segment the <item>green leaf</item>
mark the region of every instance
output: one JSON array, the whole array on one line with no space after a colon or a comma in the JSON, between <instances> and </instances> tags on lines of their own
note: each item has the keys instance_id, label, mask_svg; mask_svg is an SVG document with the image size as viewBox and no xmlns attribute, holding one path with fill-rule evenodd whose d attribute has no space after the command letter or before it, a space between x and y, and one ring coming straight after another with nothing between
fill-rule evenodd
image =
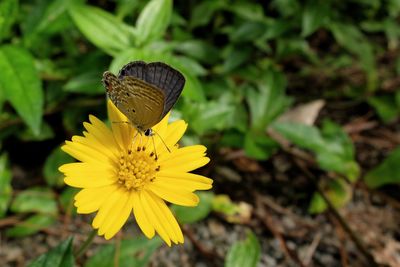
<instances>
[{"instance_id":1,"label":"green leaf","mask_svg":"<svg viewBox=\"0 0 400 267\"><path fill-rule=\"evenodd\" d=\"M313 32L322 26L330 18L328 17L330 8L329 1L313 0L309 0L306 4L304 10L302 14L302 31L301 36L306 37L313 33Z\"/></svg>"},{"instance_id":2,"label":"green leaf","mask_svg":"<svg viewBox=\"0 0 400 267\"><path fill-rule=\"evenodd\" d=\"M292 56L297 56L302 55L315 64L317 64L319 59L318 58L311 48L309 47L309 43L305 40L301 38L280 38L277 40L276 49L276 57L279 59L283 59Z\"/></svg>"},{"instance_id":3,"label":"green leaf","mask_svg":"<svg viewBox=\"0 0 400 267\"><path fill-rule=\"evenodd\" d=\"M175 205L171 206L174 211L178 221L181 223L186 224L194 223L203 219L206 218L211 211L213 198L214 198L214 194L209 192L200 192L196 194L198 195L200 199L199 204L195 207L187 207Z\"/></svg>"},{"instance_id":4,"label":"green leaf","mask_svg":"<svg viewBox=\"0 0 400 267\"><path fill-rule=\"evenodd\" d=\"M256 267L260 259L261 248L256 236L252 232L248 232L246 240L235 243L229 250L226 258L224 266L227 267Z\"/></svg>"},{"instance_id":5,"label":"green leaf","mask_svg":"<svg viewBox=\"0 0 400 267\"><path fill-rule=\"evenodd\" d=\"M75 267L73 252L72 243L72 238L68 238L62 242L55 248L44 254L40 256L28 265L28 267Z\"/></svg>"},{"instance_id":6,"label":"green leaf","mask_svg":"<svg viewBox=\"0 0 400 267\"><path fill-rule=\"evenodd\" d=\"M303 124L295 123L277 122L273 124L273 128L281 134L290 141L295 144L303 148L308 149L315 151L323 151L325 146L325 142L320 132L316 127Z\"/></svg>"},{"instance_id":7,"label":"green leaf","mask_svg":"<svg viewBox=\"0 0 400 267\"><path fill-rule=\"evenodd\" d=\"M264 160L268 158L277 150L278 146L276 142L269 137L266 133L250 131L246 132L244 147L246 155L255 159L262 160Z\"/></svg>"},{"instance_id":8,"label":"green leaf","mask_svg":"<svg viewBox=\"0 0 400 267\"><path fill-rule=\"evenodd\" d=\"M203 103L199 103L196 105L191 105L192 111L186 110L186 111L194 113L189 116L191 122L190 126L194 131L200 135L203 135L204 133L223 130L227 126L228 120L230 116L234 111L234 105L226 103L222 103L219 101L211 101Z\"/></svg>"},{"instance_id":9,"label":"green leaf","mask_svg":"<svg viewBox=\"0 0 400 267\"><path fill-rule=\"evenodd\" d=\"M10 36L12 26L16 20L18 16L18 13L19 5L17 0L2 0L0 4L0 41Z\"/></svg>"},{"instance_id":10,"label":"green leaf","mask_svg":"<svg viewBox=\"0 0 400 267\"><path fill-rule=\"evenodd\" d=\"M253 3L249 1L237 1L232 4L228 4L225 8L236 14L237 16L242 18L246 20L255 21L261 21L265 18L264 15L264 11L261 3Z\"/></svg>"},{"instance_id":11,"label":"green leaf","mask_svg":"<svg viewBox=\"0 0 400 267\"><path fill-rule=\"evenodd\" d=\"M225 5L225 2L222 0L211 0L207 1L200 1L193 9L191 14L190 23L189 23L191 28L194 28L199 26L203 26L209 23L218 9L222 9Z\"/></svg>"},{"instance_id":12,"label":"green leaf","mask_svg":"<svg viewBox=\"0 0 400 267\"><path fill-rule=\"evenodd\" d=\"M269 124L280 114L284 111L291 102L291 99L285 95L286 80L282 73L271 69L265 75L258 83L258 90L252 88L248 88L246 98L250 109L251 123L251 129L257 132L265 132Z\"/></svg>"},{"instance_id":13,"label":"green leaf","mask_svg":"<svg viewBox=\"0 0 400 267\"><path fill-rule=\"evenodd\" d=\"M73 24L67 12L67 6L73 1L57 0L52 2L46 1L39 1L35 4L31 6L29 12L25 15L23 20L21 23L21 27L23 31L23 39L25 47L34 48L38 50L43 50L43 39L53 34L58 34L73 26Z\"/></svg>"},{"instance_id":14,"label":"green leaf","mask_svg":"<svg viewBox=\"0 0 400 267\"><path fill-rule=\"evenodd\" d=\"M329 171L334 171L346 175L350 181L354 181L359 177L360 169L354 158L354 147L348 135L343 131L339 125L329 121L324 121L321 132L317 127L294 123L282 123L280 122L274 123L273 128L294 144L298 145L299 147L311 150L316 154L317 162L322 169Z\"/></svg>"},{"instance_id":15,"label":"green leaf","mask_svg":"<svg viewBox=\"0 0 400 267\"><path fill-rule=\"evenodd\" d=\"M301 11L301 7L302 5L300 1L296 0L280 0L276 1L273 1L273 3L278 12L282 15L281 16L286 18L287 17L299 14Z\"/></svg>"},{"instance_id":16,"label":"green leaf","mask_svg":"<svg viewBox=\"0 0 400 267\"><path fill-rule=\"evenodd\" d=\"M81 93L91 95L104 94L105 90L101 84L100 80L101 78L101 73L100 73L96 71L91 71L89 72L83 73L74 77L71 79L65 84L63 88L65 92Z\"/></svg>"},{"instance_id":17,"label":"green leaf","mask_svg":"<svg viewBox=\"0 0 400 267\"><path fill-rule=\"evenodd\" d=\"M202 40L189 40L187 41L178 43L176 47L176 50L204 63L210 64L214 64L218 62L220 57L220 51L215 47L211 44Z\"/></svg>"},{"instance_id":18,"label":"green leaf","mask_svg":"<svg viewBox=\"0 0 400 267\"><path fill-rule=\"evenodd\" d=\"M45 162L43 171L45 180L49 186L54 186L58 187L62 185L63 185L63 181L64 175L58 171L58 169L62 164L74 162L74 159L60 149L60 147L56 147L50 154L47 158Z\"/></svg>"},{"instance_id":19,"label":"green leaf","mask_svg":"<svg viewBox=\"0 0 400 267\"><path fill-rule=\"evenodd\" d=\"M38 22L37 27L34 31L40 32L53 33L58 33L66 28L71 24L70 19L68 22L67 10L69 5L71 1L60 0L56 0L47 5L43 15L40 18Z\"/></svg>"},{"instance_id":20,"label":"green leaf","mask_svg":"<svg viewBox=\"0 0 400 267\"><path fill-rule=\"evenodd\" d=\"M398 147L392 152L391 152L385 160L376 167L369 171L365 176L365 181L368 186L372 188L376 188L388 184L400 184L400 147Z\"/></svg>"},{"instance_id":21,"label":"green leaf","mask_svg":"<svg viewBox=\"0 0 400 267\"><path fill-rule=\"evenodd\" d=\"M342 155L333 153L332 151L319 151L317 154L317 161L320 167L328 171L334 171L338 173L344 174L352 182L356 181L360 173L360 168L358 164L352 159L347 159Z\"/></svg>"},{"instance_id":22,"label":"green leaf","mask_svg":"<svg viewBox=\"0 0 400 267\"><path fill-rule=\"evenodd\" d=\"M44 214L36 214L31 216L27 219L17 224L13 227L9 229L6 231L6 235L10 237L21 237L30 235L35 233L52 225L56 222L56 218L52 215Z\"/></svg>"},{"instance_id":23,"label":"green leaf","mask_svg":"<svg viewBox=\"0 0 400 267\"><path fill-rule=\"evenodd\" d=\"M399 15L400 11L400 1L398 0L388 0L387 8L387 12L391 15L390 16L395 18Z\"/></svg>"},{"instance_id":24,"label":"green leaf","mask_svg":"<svg viewBox=\"0 0 400 267\"><path fill-rule=\"evenodd\" d=\"M352 196L352 190L351 186L342 179L340 178L335 180L330 180L325 188L323 189L326 196L331 202L336 209L342 207L350 201ZM325 211L328 207L328 205L320 194L316 192L313 196L308 211L313 214L318 213Z\"/></svg>"},{"instance_id":25,"label":"green leaf","mask_svg":"<svg viewBox=\"0 0 400 267\"><path fill-rule=\"evenodd\" d=\"M112 72L116 73L120 70L122 66L133 60L142 60L148 62L157 61L161 61L172 66L182 72L185 77L186 81L185 86L183 90L182 95L190 99L194 100L198 102L203 102L205 98L202 86L196 76L193 75L191 69L187 68L185 64L186 60L182 60L183 57L173 56L168 53L162 53L155 51L146 50L142 50L131 48L117 55L112 62L110 68Z\"/></svg>"},{"instance_id":26,"label":"green leaf","mask_svg":"<svg viewBox=\"0 0 400 267\"><path fill-rule=\"evenodd\" d=\"M74 196L81 190L77 188L67 187L66 187L61 194L59 199L60 203L64 210L65 214L69 216L74 215L78 212L76 212L76 208L74 205Z\"/></svg>"},{"instance_id":27,"label":"green leaf","mask_svg":"<svg viewBox=\"0 0 400 267\"><path fill-rule=\"evenodd\" d=\"M234 42L242 42L255 41L261 37L259 36L263 36L267 29L267 25L265 23L249 21L250 22L247 22L242 24L233 31L230 35L231 40Z\"/></svg>"},{"instance_id":28,"label":"green leaf","mask_svg":"<svg viewBox=\"0 0 400 267\"><path fill-rule=\"evenodd\" d=\"M21 140L26 141L41 141L50 139L54 137L54 132L50 125L48 123L44 122L41 124L40 131L37 135L36 133L36 135L33 133L31 128L28 128L23 131L19 132L17 135Z\"/></svg>"},{"instance_id":29,"label":"green leaf","mask_svg":"<svg viewBox=\"0 0 400 267\"><path fill-rule=\"evenodd\" d=\"M239 47L230 47L226 50L228 51L223 64L222 66L222 70L225 74L226 73L230 72L237 68L249 59L252 51L249 47L237 46Z\"/></svg>"},{"instance_id":30,"label":"green leaf","mask_svg":"<svg viewBox=\"0 0 400 267\"><path fill-rule=\"evenodd\" d=\"M12 177L11 172L7 165L8 160L6 154L2 154L0 157L0 218L4 217L7 211L11 198L12 194L12 190L11 181Z\"/></svg>"},{"instance_id":31,"label":"green leaf","mask_svg":"<svg viewBox=\"0 0 400 267\"><path fill-rule=\"evenodd\" d=\"M376 111L381 119L386 123L393 121L397 118L400 113L400 107L398 106L397 105L396 100L394 95L385 95L383 96L372 96L367 99L368 103L372 106L373 106Z\"/></svg>"},{"instance_id":32,"label":"green leaf","mask_svg":"<svg viewBox=\"0 0 400 267\"><path fill-rule=\"evenodd\" d=\"M351 24L347 24L339 22L332 22L328 24L328 25L337 42L352 53L356 55L360 60L360 64L367 74L367 90L372 91L376 90L377 86L378 76L376 68L375 59L372 45L368 41L368 40L356 26Z\"/></svg>"},{"instance_id":33,"label":"green leaf","mask_svg":"<svg viewBox=\"0 0 400 267\"><path fill-rule=\"evenodd\" d=\"M134 29L119 20L111 14L99 8L86 5L74 4L70 4L68 11L76 25L89 41L110 55L115 55L120 52L123 51L131 46L130 40L133 35Z\"/></svg>"},{"instance_id":34,"label":"green leaf","mask_svg":"<svg viewBox=\"0 0 400 267\"><path fill-rule=\"evenodd\" d=\"M321 168L331 171L335 171L342 174L346 175L349 180L353 182L357 179L360 173L359 165L355 161L355 155L354 146L350 138L343 130L339 125L329 120L324 120L323 123L321 132L325 141L325 148L318 151L317 154L317 160Z\"/></svg>"},{"instance_id":35,"label":"green leaf","mask_svg":"<svg viewBox=\"0 0 400 267\"><path fill-rule=\"evenodd\" d=\"M4 96L9 100L17 112L32 130L35 135L39 134L42 120L43 108L43 94L41 81L37 71L35 68L33 58L29 52L23 48L12 45L0 46L0 67L1 71L0 80L0 90L4 92Z\"/></svg>"},{"instance_id":36,"label":"green leaf","mask_svg":"<svg viewBox=\"0 0 400 267\"><path fill-rule=\"evenodd\" d=\"M321 213L325 211L328 207L327 204L322 196L317 192L315 192L312 197L308 210L309 213L314 214Z\"/></svg>"},{"instance_id":37,"label":"green leaf","mask_svg":"<svg viewBox=\"0 0 400 267\"><path fill-rule=\"evenodd\" d=\"M58 210L54 195L52 191L46 188L42 188L36 187L38 188L33 188L25 190L19 193L13 201L11 205L11 210L17 213L30 212L34 212L50 214L56 215Z\"/></svg>"},{"instance_id":38,"label":"green leaf","mask_svg":"<svg viewBox=\"0 0 400 267\"><path fill-rule=\"evenodd\" d=\"M151 0L145 7L140 14L137 20L136 25L136 46L142 46L143 44L152 42L152 41L160 39L164 34L170 22L172 11L172 0Z\"/></svg>"},{"instance_id":39,"label":"green leaf","mask_svg":"<svg viewBox=\"0 0 400 267\"><path fill-rule=\"evenodd\" d=\"M212 201L212 210L227 215L233 215L240 211L238 205L233 202L232 201L228 195L222 195L215 195Z\"/></svg>"},{"instance_id":40,"label":"green leaf","mask_svg":"<svg viewBox=\"0 0 400 267\"><path fill-rule=\"evenodd\" d=\"M149 239L142 237L136 237L132 240L122 240L120 246L116 248L116 246L111 244L102 246L101 248L97 250L95 254L85 263L84 267L105 267L114 266L115 260L115 255L119 256L117 265L120 267L135 267L148 266L150 259L154 252L163 242L158 238ZM118 252L115 250L118 249Z\"/></svg>"}]
</instances>

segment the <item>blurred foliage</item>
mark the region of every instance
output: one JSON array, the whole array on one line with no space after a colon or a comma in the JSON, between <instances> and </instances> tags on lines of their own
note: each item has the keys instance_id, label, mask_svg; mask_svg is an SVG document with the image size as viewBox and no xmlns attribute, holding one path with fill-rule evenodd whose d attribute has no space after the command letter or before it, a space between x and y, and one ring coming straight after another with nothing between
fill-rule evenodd
<instances>
[{"instance_id":1,"label":"blurred foliage","mask_svg":"<svg viewBox=\"0 0 400 267\"><path fill-rule=\"evenodd\" d=\"M400 110L400 93L397 87L387 87L386 80L400 75L400 57L391 63L390 68L379 69L379 62L399 50L400 30L399 24L400 0L377 1L354 0L350 1L316 0L275 0L266 2L238 0L175 1L169 0L134 1L34 0L1 0L0 5L0 147L0 218L8 213L21 215L22 222L7 231L12 237L34 233L54 223L61 207L66 214L73 215L72 198L74 190L63 188L62 177L56 168L61 164L72 160L59 151L59 144L74 134L79 134L90 113L105 119L105 93L100 81L102 73L109 69L114 73L131 60L162 61L180 70L187 80L183 94L174 109L172 117L185 119L190 125L183 144L204 143L212 150L222 147L244 150L247 156L264 161L281 148L266 132L267 128L273 128L292 143L311 152L322 170L336 175L324 184L325 191L336 206L343 206L351 197L351 185L360 177L360 167L356 160L353 142L339 125L328 120L314 126L297 123L281 123L276 120L297 101L309 100L308 89L313 90L313 84L302 83L301 100L288 95L288 79L295 74L297 80L320 77L340 80L340 71L351 70L361 73L361 79L347 80L344 87L336 88L334 84L327 84L321 95L328 99L340 97L368 104L385 124L398 121ZM226 213L237 208L234 203L221 201L221 197L208 193L200 195L202 205L191 211L176 206L175 211L181 223L192 223L205 218L212 211ZM35 186L12 193L12 159L17 159L16 151L42 169L42 177L26 184ZM398 183L398 149L365 177L367 185L374 187L389 183ZM232 248L229 254L227 266L235 266L234 259L254 243L255 237L249 234L248 240ZM310 212L322 212L327 206L316 192L311 198ZM25 146L38 143L42 147L31 154L21 154ZM66 242L59 250L61 256L71 244ZM31 266L44 266L42 258ZM105 248L104 256L110 253L111 248ZM128 242L126 247L137 246Z\"/></svg>"},{"instance_id":2,"label":"blurred foliage","mask_svg":"<svg viewBox=\"0 0 400 267\"><path fill-rule=\"evenodd\" d=\"M42 255L29 264L28 267L71 267L75 266L74 262L74 258L72 252L73 248L72 247L72 238L68 238L68 239L62 242L56 247L45 254Z\"/></svg>"},{"instance_id":3,"label":"blurred foliage","mask_svg":"<svg viewBox=\"0 0 400 267\"><path fill-rule=\"evenodd\" d=\"M0 156L0 218L4 217L5 214L8 208L9 203L11 199L12 193L11 178L11 172L8 168L7 164L8 164L7 156L4 154Z\"/></svg>"},{"instance_id":4,"label":"blurred foliage","mask_svg":"<svg viewBox=\"0 0 400 267\"><path fill-rule=\"evenodd\" d=\"M399 164L400 160L400 147L396 148L384 161L373 169L368 172L365 177L365 181L369 187L374 188L385 185L390 184L400 184L400 168Z\"/></svg>"},{"instance_id":5,"label":"blurred foliage","mask_svg":"<svg viewBox=\"0 0 400 267\"><path fill-rule=\"evenodd\" d=\"M253 232L248 232L247 237L244 241L241 241L234 244L232 246L228 252L227 257L225 263L225 267L250 267L257 266L260 257L261 251L260 245L256 237Z\"/></svg>"},{"instance_id":6,"label":"blurred foliage","mask_svg":"<svg viewBox=\"0 0 400 267\"><path fill-rule=\"evenodd\" d=\"M140 237L133 240L122 240L118 246L111 244L103 246L99 249L94 256L87 261L84 267L102 267L115 266L115 265L123 267L135 267L148 266L151 257L155 250L162 245L162 240L159 238L155 238L150 240L144 237ZM115 263L115 255L118 255L118 263ZM117 248L119 251L115 252Z\"/></svg>"}]
</instances>

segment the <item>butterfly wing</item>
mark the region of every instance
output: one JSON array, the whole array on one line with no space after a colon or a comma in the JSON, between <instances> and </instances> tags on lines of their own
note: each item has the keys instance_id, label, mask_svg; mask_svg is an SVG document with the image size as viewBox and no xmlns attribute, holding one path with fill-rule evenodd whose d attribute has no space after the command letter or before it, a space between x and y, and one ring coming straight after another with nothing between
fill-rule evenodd
<instances>
[{"instance_id":1,"label":"butterfly wing","mask_svg":"<svg viewBox=\"0 0 400 267\"><path fill-rule=\"evenodd\" d=\"M164 104L164 93L157 88L139 79L137 79L131 76L125 76L121 82L121 84L124 89L124 95L118 107L128 118L138 130L144 131L152 127L161 120Z\"/></svg>"},{"instance_id":2,"label":"butterfly wing","mask_svg":"<svg viewBox=\"0 0 400 267\"><path fill-rule=\"evenodd\" d=\"M183 89L185 83L185 79L183 75L178 71L166 64L161 62L155 62L147 64L142 61L135 61L130 63L129 63L122 68L118 76L119 80L120 79L131 76L146 82L161 90L164 94L165 100L162 113L160 120L167 114L176 102L180 95Z\"/></svg>"},{"instance_id":3,"label":"butterfly wing","mask_svg":"<svg viewBox=\"0 0 400 267\"><path fill-rule=\"evenodd\" d=\"M146 76L146 69L147 63L146 63L143 61L134 61L132 62L131 62L122 67L122 68L119 72L118 77L121 81L124 77L129 76L131 76L141 80L143 81L147 81L145 80Z\"/></svg>"}]
</instances>

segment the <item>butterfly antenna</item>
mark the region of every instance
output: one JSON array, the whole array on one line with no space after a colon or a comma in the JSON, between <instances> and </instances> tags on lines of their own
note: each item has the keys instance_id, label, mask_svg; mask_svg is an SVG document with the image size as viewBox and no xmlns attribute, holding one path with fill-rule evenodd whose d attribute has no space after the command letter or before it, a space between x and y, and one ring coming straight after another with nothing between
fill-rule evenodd
<instances>
[{"instance_id":1,"label":"butterfly antenna","mask_svg":"<svg viewBox=\"0 0 400 267\"><path fill-rule=\"evenodd\" d=\"M160 139L169 153L171 153L171 151L163 139L158 133L159 132L157 132L153 130L153 131Z\"/></svg>"}]
</instances>

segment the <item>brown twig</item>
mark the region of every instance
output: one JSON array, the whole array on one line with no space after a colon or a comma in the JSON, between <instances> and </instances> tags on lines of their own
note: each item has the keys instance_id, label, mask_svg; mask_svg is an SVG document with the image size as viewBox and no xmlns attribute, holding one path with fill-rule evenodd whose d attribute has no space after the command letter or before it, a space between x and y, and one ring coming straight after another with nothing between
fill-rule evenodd
<instances>
[{"instance_id":1,"label":"brown twig","mask_svg":"<svg viewBox=\"0 0 400 267\"><path fill-rule=\"evenodd\" d=\"M202 255L209 259L215 259L216 257L222 259L223 259L223 257L213 250L211 250L207 248L199 241L195 238L194 234L190 228L186 226L183 226L182 229L183 233L188 237L191 242Z\"/></svg>"},{"instance_id":2,"label":"brown twig","mask_svg":"<svg viewBox=\"0 0 400 267\"><path fill-rule=\"evenodd\" d=\"M267 208L263 205L259 195L255 193L256 203L256 210L255 214L270 231L279 242L282 250L287 258L292 260L302 267L306 267L299 257L295 251L289 248L283 235L280 230L275 227L276 224L271 216L267 211Z\"/></svg>"},{"instance_id":3,"label":"brown twig","mask_svg":"<svg viewBox=\"0 0 400 267\"><path fill-rule=\"evenodd\" d=\"M304 263L307 267L311 262L311 260L321 240L322 236L320 232L317 232L317 233L314 238L308 249L307 253L304 258Z\"/></svg>"},{"instance_id":4,"label":"brown twig","mask_svg":"<svg viewBox=\"0 0 400 267\"><path fill-rule=\"evenodd\" d=\"M326 203L328 207L328 209L337 220L338 222L351 239L358 249L362 254L368 262L369 266L374 267L379 267L375 260L373 256L368 250L363 242L359 237L347 223L343 217L340 214L331 201L326 195L325 193L319 185L316 177L307 169L303 163L295 159L296 163L307 177L311 180L316 187L318 192L322 197Z\"/></svg>"},{"instance_id":5,"label":"brown twig","mask_svg":"<svg viewBox=\"0 0 400 267\"><path fill-rule=\"evenodd\" d=\"M341 246L339 246L339 250L341 258L341 263L343 267L349 267L348 262L348 258L345 248L344 250L345 244L345 233L344 233L342 228L336 219L332 216L330 216L335 225L335 230L339 239Z\"/></svg>"},{"instance_id":6,"label":"brown twig","mask_svg":"<svg viewBox=\"0 0 400 267\"><path fill-rule=\"evenodd\" d=\"M0 228L11 225L18 224L16 223L20 222L20 216L11 216L0 220Z\"/></svg>"},{"instance_id":7,"label":"brown twig","mask_svg":"<svg viewBox=\"0 0 400 267\"><path fill-rule=\"evenodd\" d=\"M379 267L371 253L367 249L363 242L347 223L334 206L323 190L320 187L317 179L308 169L304 164L312 165L313 167L317 167L314 157L307 153L302 150L302 153L298 153L296 148L292 148L288 142L283 141L278 138L274 138L268 129L268 132L281 146L284 151L294 156L295 156L294 161L303 172L312 182L316 187L318 191L326 203L329 210L337 220L341 226L348 235L352 240L356 246L359 251L363 254L365 258L368 262L370 267ZM304 153L308 155L306 157Z\"/></svg>"}]
</instances>

